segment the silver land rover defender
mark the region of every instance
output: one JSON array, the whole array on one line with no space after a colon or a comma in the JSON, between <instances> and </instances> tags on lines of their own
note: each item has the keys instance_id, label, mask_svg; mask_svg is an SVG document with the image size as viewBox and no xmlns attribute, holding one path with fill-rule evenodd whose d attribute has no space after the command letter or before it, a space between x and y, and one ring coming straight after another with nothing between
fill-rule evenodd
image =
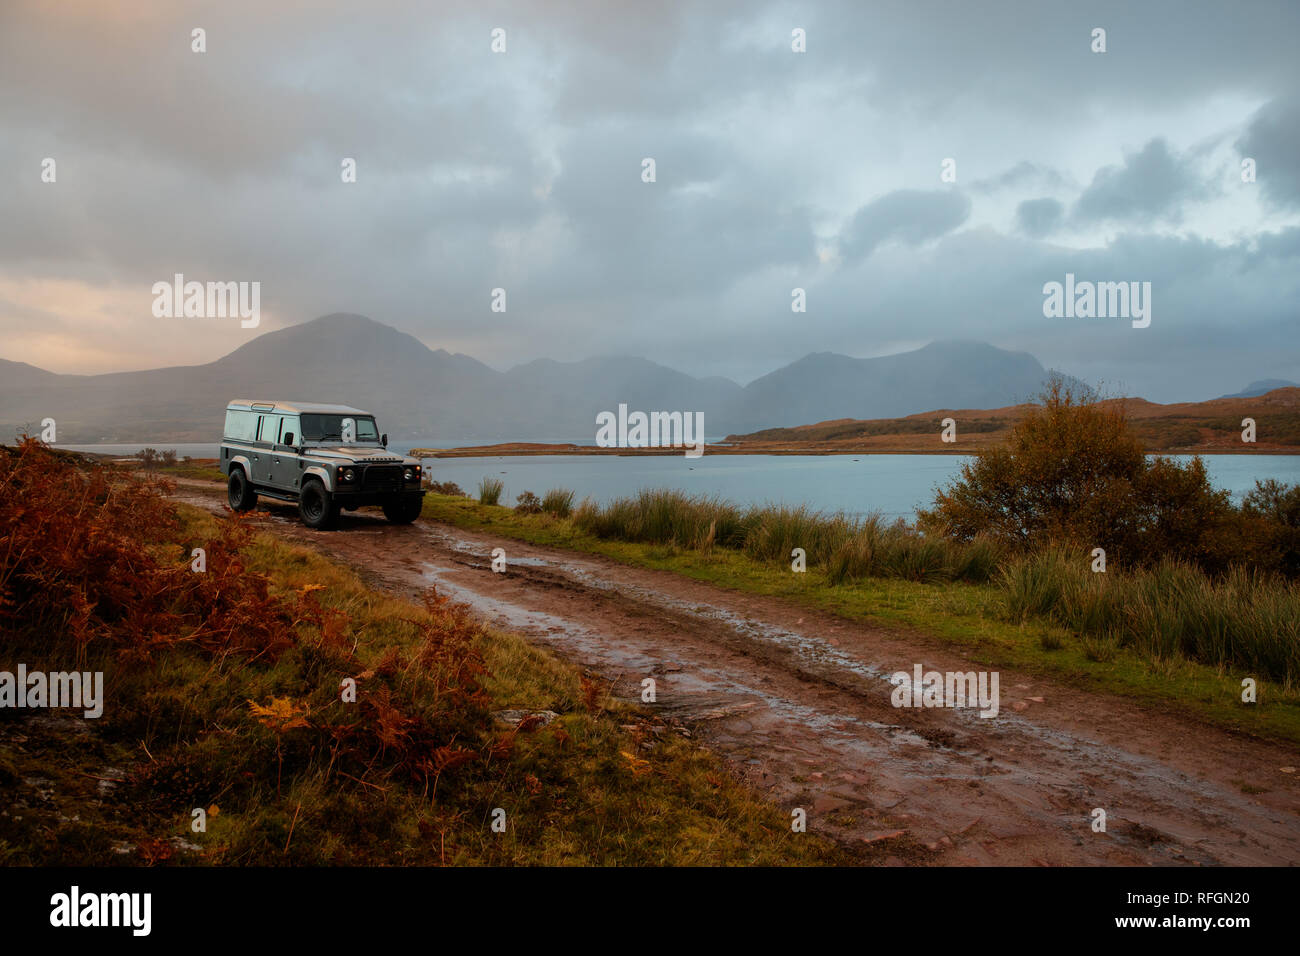
<instances>
[{"instance_id":1,"label":"silver land rover defender","mask_svg":"<svg viewBox=\"0 0 1300 956\"><path fill-rule=\"evenodd\" d=\"M321 529L331 526L341 509L353 510L366 505L380 505L386 517L394 523L410 523L418 517L422 508L421 467L416 459L387 452L388 435L379 433L373 414L349 406L275 401L232 400L228 405L220 454L220 468L228 479L228 501L236 512L254 508L258 495L298 503L300 516L309 527Z\"/></svg>"}]
</instances>

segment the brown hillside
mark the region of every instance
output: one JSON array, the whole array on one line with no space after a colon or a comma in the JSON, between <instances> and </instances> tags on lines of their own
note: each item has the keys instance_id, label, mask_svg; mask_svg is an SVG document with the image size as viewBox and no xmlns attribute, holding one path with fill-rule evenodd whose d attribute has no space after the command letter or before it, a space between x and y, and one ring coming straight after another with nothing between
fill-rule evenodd
<instances>
[{"instance_id":1,"label":"brown hillside","mask_svg":"<svg viewBox=\"0 0 1300 956\"><path fill-rule=\"evenodd\" d=\"M967 453L1002 442L1015 422L1032 406L1023 404L993 409L938 409L901 418L864 420L838 419L788 428L769 429L727 438L732 453ZM1108 399L1104 405L1121 405L1150 453L1300 453L1300 388L1287 387L1249 398L1226 398L1194 403L1157 404L1140 398ZM958 439L952 443L941 442L942 420L955 419ZM1242 442L1243 418L1256 420L1256 443Z\"/></svg>"}]
</instances>

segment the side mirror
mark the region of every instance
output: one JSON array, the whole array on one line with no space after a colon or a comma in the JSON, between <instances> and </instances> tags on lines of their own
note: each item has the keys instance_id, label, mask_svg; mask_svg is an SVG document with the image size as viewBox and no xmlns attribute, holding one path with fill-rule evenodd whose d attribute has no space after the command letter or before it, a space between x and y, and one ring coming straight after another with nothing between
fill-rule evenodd
<instances>
[{"instance_id":1,"label":"side mirror","mask_svg":"<svg viewBox=\"0 0 1300 956\"><path fill-rule=\"evenodd\" d=\"M388 436L386 432L381 435L381 445L386 448L388 444Z\"/></svg>"},{"instance_id":2,"label":"side mirror","mask_svg":"<svg viewBox=\"0 0 1300 956\"><path fill-rule=\"evenodd\" d=\"M283 437L282 444L286 446L296 447L294 443L295 434L291 432L286 432Z\"/></svg>"}]
</instances>

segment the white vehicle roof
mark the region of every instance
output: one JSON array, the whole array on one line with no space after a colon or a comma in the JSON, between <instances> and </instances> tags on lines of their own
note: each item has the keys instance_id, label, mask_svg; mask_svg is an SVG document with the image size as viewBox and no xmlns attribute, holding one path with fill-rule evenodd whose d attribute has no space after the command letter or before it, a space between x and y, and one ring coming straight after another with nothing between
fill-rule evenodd
<instances>
[{"instance_id":1,"label":"white vehicle roof","mask_svg":"<svg viewBox=\"0 0 1300 956\"><path fill-rule=\"evenodd\" d=\"M229 402L228 409L239 410L249 410L263 413L274 412L292 414L309 413L371 416L370 412L344 405L298 402L235 399Z\"/></svg>"}]
</instances>

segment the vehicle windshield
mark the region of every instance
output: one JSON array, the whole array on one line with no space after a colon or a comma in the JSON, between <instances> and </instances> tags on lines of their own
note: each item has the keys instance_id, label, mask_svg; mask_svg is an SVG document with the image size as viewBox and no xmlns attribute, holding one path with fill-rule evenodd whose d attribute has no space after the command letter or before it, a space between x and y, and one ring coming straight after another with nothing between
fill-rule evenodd
<instances>
[{"instance_id":1,"label":"vehicle windshield","mask_svg":"<svg viewBox=\"0 0 1300 956\"><path fill-rule=\"evenodd\" d=\"M336 414L304 413L300 415L302 438L307 441L334 441L347 443L358 442L378 442L380 437L374 418L367 416L351 416Z\"/></svg>"}]
</instances>

